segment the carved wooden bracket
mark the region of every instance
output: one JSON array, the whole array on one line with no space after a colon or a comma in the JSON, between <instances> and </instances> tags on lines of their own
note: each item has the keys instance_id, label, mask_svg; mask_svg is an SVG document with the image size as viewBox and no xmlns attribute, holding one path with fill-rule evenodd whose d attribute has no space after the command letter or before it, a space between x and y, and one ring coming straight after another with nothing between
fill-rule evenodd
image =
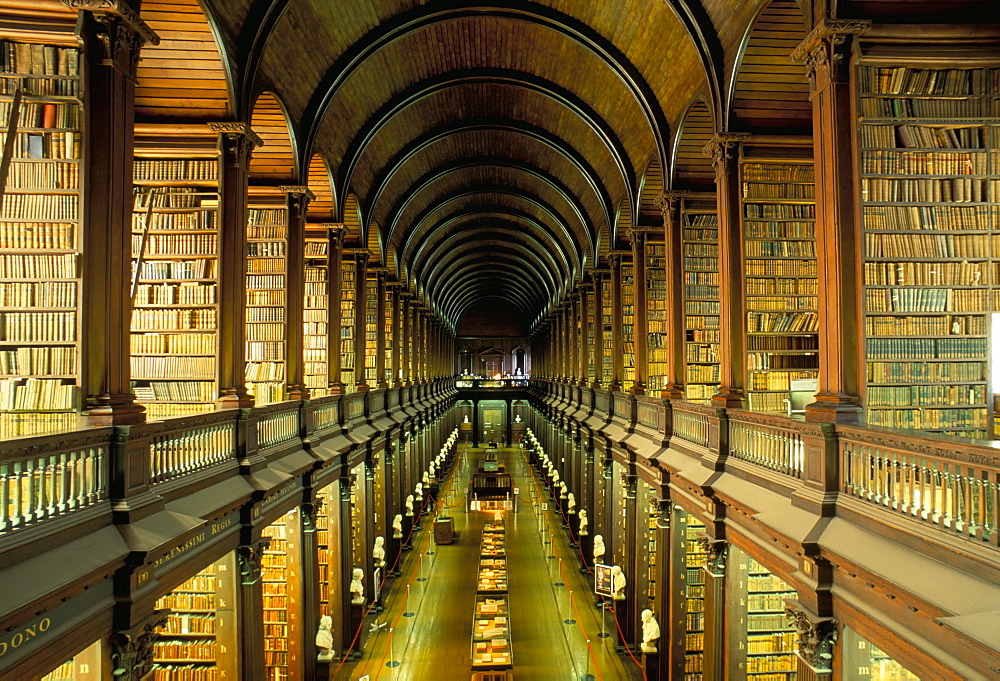
<instances>
[{"instance_id":1,"label":"carved wooden bracket","mask_svg":"<svg viewBox=\"0 0 1000 681\"><path fill-rule=\"evenodd\" d=\"M785 614L797 631L798 637L798 655L818 674L829 674L833 672L833 647L839 637L839 624L835 619L828 617L817 617L806 611L796 599L787 599L785 603Z\"/></svg>"},{"instance_id":2,"label":"carved wooden bracket","mask_svg":"<svg viewBox=\"0 0 1000 681\"><path fill-rule=\"evenodd\" d=\"M849 60L850 36L864 33L871 29L872 22L867 20L836 20L824 19L810 33L793 51L789 57L792 62L804 63L810 84L810 92L814 94L824 89L832 83L849 83Z\"/></svg>"}]
</instances>

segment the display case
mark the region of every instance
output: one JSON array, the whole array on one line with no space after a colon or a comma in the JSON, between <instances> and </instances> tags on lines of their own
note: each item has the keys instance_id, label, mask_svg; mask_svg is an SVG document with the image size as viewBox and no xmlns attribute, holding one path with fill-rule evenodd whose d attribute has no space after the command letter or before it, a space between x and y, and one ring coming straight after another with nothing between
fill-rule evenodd
<instances>
[{"instance_id":1,"label":"display case","mask_svg":"<svg viewBox=\"0 0 1000 681\"><path fill-rule=\"evenodd\" d=\"M472 671L493 670L505 670L513 667L508 599L504 596L483 596L476 596L471 647Z\"/></svg>"}]
</instances>

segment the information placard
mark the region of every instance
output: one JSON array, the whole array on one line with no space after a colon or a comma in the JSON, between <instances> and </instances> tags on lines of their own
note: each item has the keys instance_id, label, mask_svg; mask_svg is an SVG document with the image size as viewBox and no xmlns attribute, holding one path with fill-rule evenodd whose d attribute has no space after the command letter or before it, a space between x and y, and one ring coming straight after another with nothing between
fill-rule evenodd
<instances>
[{"instance_id":1,"label":"information placard","mask_svg":"<svg viewBox=\"0 0 1000 681\"><path fill-rule=\"evenodd\" d=\"M612 569L611 565L595 564L595 594L610 597L613 595L612 579Z\"/></svg>"}]
</instances>

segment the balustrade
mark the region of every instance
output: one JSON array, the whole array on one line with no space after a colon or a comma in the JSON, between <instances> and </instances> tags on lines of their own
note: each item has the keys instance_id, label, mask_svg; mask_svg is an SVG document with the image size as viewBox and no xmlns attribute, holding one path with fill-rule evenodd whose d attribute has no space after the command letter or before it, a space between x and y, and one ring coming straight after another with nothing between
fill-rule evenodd
<instances>
[{"instance_id":1,"label":"balustrade","mask_svg":"<svg viewBox=\"0 0 1000 681\"><path fill-rule=\"evenodd\" d=\"M709 445L710 424L709 415L702 406L680 401L672 401L672 435L682 440L705 447Z\"/></svg>"},{"instance_id":2,"label":"balustrade","mask_svg":"<svg viewBox=\"0 0 1000 681\"><path fill-rule=\"evenodd\" d=\"M801 434L795 427L795 423L787 418L734 410L730 412L729 427L729 455L774 471L797 478L801 478L804 464L804 446Z\"/></svg>"},{"instance_id":3,"label":"balustrade","mask_svg":"<svg viewBox=\"0 0 1000 681\"><path fill-rule=\"evenodd\" d=\"M171 419L144 427L156 430L150 437L150 480L153 484L165 482L234 458L236 442L236 411L216 412L202 416ZM134 435L141 435L143 431L138 429ZM169 430L164 431L165 424Z\"/></svg>"},{"instance_id":4,"label":"balustrade","mask_svg":"<svg viewBox=\"0 0 1000 681\"><path fill-rule=\"evenodd\" d=\"M299 431L299 403L294 402L268 406L256 421L258 447L263 450L297 438Z\"/></svg>"}]
</instances>

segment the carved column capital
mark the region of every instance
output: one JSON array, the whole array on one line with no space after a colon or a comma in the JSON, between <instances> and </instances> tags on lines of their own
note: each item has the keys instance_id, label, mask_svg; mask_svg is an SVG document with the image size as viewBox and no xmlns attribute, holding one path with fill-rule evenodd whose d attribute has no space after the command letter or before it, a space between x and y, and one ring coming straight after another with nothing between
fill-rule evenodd
<instances>
[{"instance_id":1,"label":"carved column capital","mask_svg":"<svg viewBox=\"0 0 1000 681\"><path fill-rule=\"evenodd\" d=\"M849 82L849 64L850 36L867 32L872 26L872 21L859 19L839 20L825 19L818 23L805 39L795 48L789 57L791 61L804 64L810 85L812 95L833 83L845 84Z\"/></svg>"},{"instance_id":2,"label":"carved column capital","mask_svg":"<svg viewBox=\"0 0 1000 681\"><path fill-rule=\"evenodd\" d=\"M636 227L630 227L627 232L627 237L634 248L641 249L644 245L646 238L646 230Z\"/></svg>"},{"instance_id":3,"label":"carved column capital","mask_svg":"<svg viewBox=\"0 0 1000 681\"><path fill-rule=\"evenodd\" d=\"M740 143L752 139L751 133L741 132L721 132L714 134L701 150L704 155L710 157L717 176L725 172L729 162L733 159L730 151Z\"/></svg>"},{"instance_id":4,"label":"carved column capital","mask_svg":"<svg viewBox=\"0 0 1000 681\"><path fill-rule=\"evenodd\" d=\"M246 585L251 585L255 583L260 579L262 571L262 562L263 554L270 544L270 538L263 538L252 544L246 545L241 545L237 547L237 557L241 580L241 584Z\"/></svg>"},{"instance_id":5,"label":"carved column capital","mask_svg":"<svg viewBox=\"0 0 1000 681\"><path fill-rule=\"evenodd\" d=\"M228 165L248 166L253 149L263 145L263 140L252 130L248 124L240 122L220 122L218 123L208 123L209 129L219 134L220 146L223 156L223 161Z\"/></svg>"},{"instance_id":6,"label":"carved column capital","mask_svg":"<svg viewBox=\"0 0 1000 681\"><path fill-rule=\"evenodd\" d=\"M839 621L829 617L818 617L809 612L796 599L787 599L785 603L785 616L796 629L798 636L798 655L818 674L829 674L833 672L833 647L839 636Z\"/></svg>"},{"instance_id":7,"label":"carved column capital","mask_svg":"<svg viewBox=\"0 0 1000 681\"><path fill-rule=\"evenodd\" d=\"M328 232L331 245L334 248L342 248L343 246L347 231L343 223L325 223L323 226Z\"/></svg>"},{"instance_id":8,"label":"carved column capital","mask_svg":"<svg viewBox=\"0 0 1000 681\"><path fill-rule=\"evenodd\" d=\"M679 209L680 203L685 197L689 196L692 192L688 190L667 190L660 193L657 197L656 201L660 208L665 220Z\"/></svg>"},{"instance_id":9,"label":"carved column capital","mask_svg":"<svg viewBox=\"0 0 1000 681\"><path fill-rule=\"evenodd\" d=\"M97 23L96 36L102 45L105 59L134 79L141 49L145 44L156 45L160 44L160 38L131 5L124 0L62 0L63 4L69 8L91 12Z\"/></svg>"},{"instance_id":10,"label":"carved column capital","mask_svg":"<svg viewBox=\"0 0 1000 681\"><path fill-rule=\"evenodd\" d=\"M728 541L716 539L705 533L699 533L696 538L700 547L707 555L706 569L715 576L720 577L724 575L726 570L728 553Z\"/></svg>"},{"instance_id":11,"label":"carved column capital","mask_svg":"<svg viewBox=\"0 0 1000 681\"><path fill-rule=\"evenodd\" d=\"M115 632L110 639L114 678L123 681L140 681L148 675L154 662L154 646L159 636L155 629L166 624L168 610L156 611L153 617L138 629L132 632Z\"/></svg>"}]
</instances>

